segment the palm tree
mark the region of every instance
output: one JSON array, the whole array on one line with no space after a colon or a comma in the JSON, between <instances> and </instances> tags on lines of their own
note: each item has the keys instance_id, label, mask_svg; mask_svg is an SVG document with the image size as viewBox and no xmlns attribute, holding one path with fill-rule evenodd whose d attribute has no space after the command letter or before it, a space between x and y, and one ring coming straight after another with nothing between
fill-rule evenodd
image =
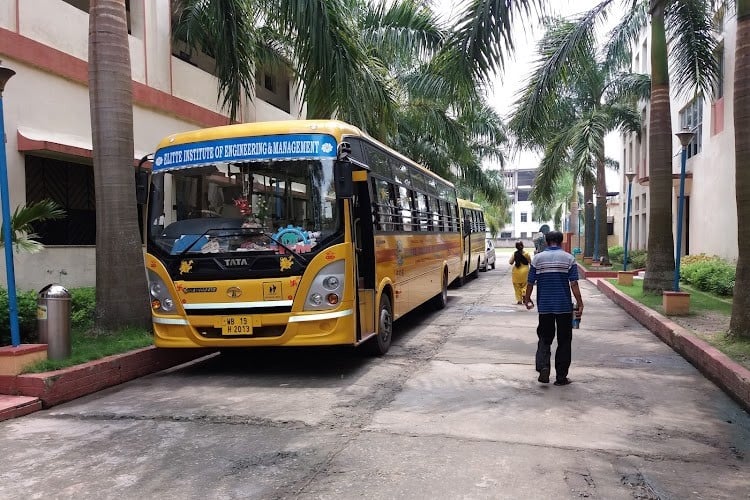
<instances>
[{"instance_id":1,"label":"palm tree","mask_svg":"<svg viewBox=\"0 0 750 500\"><path fill-rule=\"evenodd\" d=\"M481 157L501 159L505 136L502 120L482 98L480 84L434 61L447 58L445 42L449 33L427 6L415 0L373 3L360 0L305 2L251 2L243 0L182 0L178 5L177 38L192 44L216 58L220 97L233 119L243 97L251 98L255 68L266 66L296 68L296 76L310 118L338 118L353 124L447 177L467 181L497 202L505 194L484 175Z\"/></svg>"},{"instance_id":2,"label":"palm tree","mask_svg":"<svg viewBox=\"0 0 750 500\"><path fill-rule=\"evenodd\" d=\"M672 148L673 143L671 122L669 61L671 57L679 91L694 89L710 93L718 74L718 66L714 53L716 43L711 26L711 17L707 2L668 0L650 0L648 9L651 23L651 89L649 133L649 203L648 254L644 284L644 292L658 294L673 288L674 266L674 242L672 228ZM667 44L668 34L671 44Z\"/></svg>"},{"instance_id":3,"label":"palm tree","mask_svg":"<svg viewBox=\"0 0 750 500\"><path fill-rule=\"evenodd\" d=\"M750 138L746 136L750 126L750 0L736 0L737 25L735 57L734 92L735 169L739 251L738 255L732 312L730 322L730 331L735 335L747 338L750 337L750 253L744 244L750 236L750 186Z\"/></svg>"},{"instance_id":4,"label":"palm tree","mask_svg":"<svg viewBox=\"0 0 750 500\"><path fill-rule=\"evenodd\" d=\"M516 132L521 145L545 148L533 191L534 203L549 207L553 203L555 187L566 179L566 172L571 178L566 202L577 202L577 185L595 186L598 231L591 231L593 217L586 217L588 235L598 232L597 250L603 264L609 263L606 235L606 196L604 139L606 134L616 129L636 132L640 130L640 119L635 106L637 99L647 96L646 77L619 71L625 56L613 57L612 48L605 45L603 55L598 56L595 32L595 19L601 14L594 10L573 21L557 19L549 22L544 36L539 44L537 65L526 88L522 90L511 117L510 127ZM585 188L586 195L592 191Z\"/></svg>"},{"instance_id":5,"label":"palm tree","mask_svg":"<svg viewBox=\"0 0 750 500\"><path fill-rule=\"evenodd\" d=\"M38 223L48 220L63 218L66 212L56 202L49 200L42 200L38 202L23 206L18 206L11 217L11 226L13 239L12 243L16 251L20 253L39 253L45 246L38 241L39 235L35 233L34 226ZM0 234L0 247L4 247L5 243L4 238L4 234Z\"/></svg>"},{"instance_id":6,"label":"palm tree","mask_svg":"<svg viewBox=\"0 0 750 500\"><path fill-rule=\"evenodd\" d=\"M96 199L96 308L94 328L101 331L110 331L122 326L150 327L150 313L142 249L137 218L133 161L134 154L131 70L127 29L125 0L93 0L90 5L89 28L89 86Z\"/></svg>"}]
</instances>

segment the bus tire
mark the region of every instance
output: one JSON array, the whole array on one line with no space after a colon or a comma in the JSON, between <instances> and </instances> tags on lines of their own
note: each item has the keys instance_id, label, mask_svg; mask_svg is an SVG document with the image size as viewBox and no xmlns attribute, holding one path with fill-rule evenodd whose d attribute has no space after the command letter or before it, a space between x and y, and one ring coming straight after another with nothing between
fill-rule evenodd
<instances>
[{"instance_id":1,"label":"bus tire","mask_svg":"<svg viewBox=\"0 0 750 500\"><path fill-rule=\"evenodd\" d=\"M476 269L469 275L474 279L477 278L479 274L480 268L481 259L479 257L477 260L477 265Z\"/></svg>"},{"instance_id":2,"label":"bus tire","mask_svg":"<svg viewBox=\"0 0 750 500\"><path fill-rule=\"evenodd\" d=\"M433 307L437 310L441 310L445 308L447 304L448 291L447 276L447 270L443 271L441 291L432 299L432 303Z\"/></svg>"},{"instance_id":3,"label":"bus tire","mask_svg":"<svg viewBox=\"0 0 750 500\"><path fill-rule=\"evenodd\" d=\"M393 314L391 302L389 296L384 293L381 296L378 317L378 330L376 335L367 341L365 345L368 353L373 356L381 356L387 353L391 345L393 329Z\"/></svg>"}]
</instances>

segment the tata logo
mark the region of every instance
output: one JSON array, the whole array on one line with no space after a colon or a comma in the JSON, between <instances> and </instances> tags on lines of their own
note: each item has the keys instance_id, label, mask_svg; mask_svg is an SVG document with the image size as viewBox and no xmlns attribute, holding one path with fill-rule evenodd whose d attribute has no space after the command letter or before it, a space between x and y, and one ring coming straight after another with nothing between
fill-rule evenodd
<instances>
[{"instance_id":1,"label":"tata logo","mask_svg":"<svg viewBox=\"0 0 750 500\"><path fill-rule=\"evenodd\" d=\"M231 287L227 289L227 295L231 298L237 298L241 296L242 295L242 291L240 288L236 287Z\"/></svg>"},{"instance_id":2,"label":"tata logo","mask_svg":"<svg viewBox=\"0 0 750 500\"><path fill-rule=\"evenodd\" d=\"M244 258L230 258L228 259L223 259L224 261L225 266L231 267L246 266L248 265L248 259Z\"/></svg>"}]
</instances>

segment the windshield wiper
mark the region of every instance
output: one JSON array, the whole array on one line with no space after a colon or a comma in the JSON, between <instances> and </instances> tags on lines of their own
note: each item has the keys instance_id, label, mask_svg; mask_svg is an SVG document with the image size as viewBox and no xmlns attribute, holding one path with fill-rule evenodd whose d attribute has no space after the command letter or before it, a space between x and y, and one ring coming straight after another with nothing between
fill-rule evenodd
<instances>
[{"instance_id":1,"label":"windshield wiper","mask_svg":"<svg viewBox=\"0 0 750 500\"><path fill-rule=\"evenodd\" d=\"M220 231L226 233L225 236L236 235L243 235L247 234L252 235L262 235L271 241L275 243L300 260L305 265L309 263L309 259L303 256L278 240L273 238L272 234L252 228L218 228L214 229L209 229L200 235L197 236L194 241L183 250L179 255L182 257L189 251L203 238L212 233Z\"/></svg>"}]
</instances>

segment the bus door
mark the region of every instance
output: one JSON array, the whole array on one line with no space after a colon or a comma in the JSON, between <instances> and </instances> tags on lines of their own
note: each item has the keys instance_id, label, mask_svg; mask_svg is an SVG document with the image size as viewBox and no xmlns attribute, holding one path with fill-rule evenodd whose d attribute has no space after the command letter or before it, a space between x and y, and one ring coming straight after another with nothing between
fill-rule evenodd
<instances>
[{"instance_id":1,"label":"bus door","mask_svg":"<svg viewBox=\"0 0 750 500\"><path fill-rule=\"evenodd\" d=\"M466 213L464 210L463 229L463 236L464 254L466 257L464 260L464 270L466 275L470 274L471 270L472 254L471 255L472 243L472 226L470 217Z\"/></svg>"},{"instance_id":2,"label":"bus door","mask_svg":"<svg viewBox=\"0 0 750 500\"><path fill-rule=\"evenodd\" d=\"M356 182L353 200L354 239L355 253L355 270L357 278L357 291L359 324L357 339L367 338L371 334L375 332L375 321L376 309L374 234L374 226L372 205L368 182Z\"/></svg>"}]
</instances>

